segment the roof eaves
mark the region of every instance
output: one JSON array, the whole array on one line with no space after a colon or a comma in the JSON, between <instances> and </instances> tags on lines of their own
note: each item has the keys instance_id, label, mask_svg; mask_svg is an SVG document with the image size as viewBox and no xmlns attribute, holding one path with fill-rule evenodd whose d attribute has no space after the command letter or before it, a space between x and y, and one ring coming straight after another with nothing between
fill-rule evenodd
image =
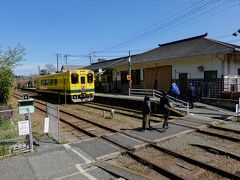
<instances>
[{"instance_id":1,"label":"roof eaves","mask_svg":"<svg viewBox=\"0 0 240 180\"><path fill-rule=\"evenodd\" d=\"M132 62L132 64L144 64L158 61L167 60L173 60L183 58L185 58L199 56L214 55L220 55L228 53L232 53L235 51L231 49L228 50L225 50L216 52L206 53L198 53L190 55L184 56L178 56L166 58L157 59L153 59L140 62L141 63L137 62L137 63Z\"/></svg>"},{"instance_id":2,"label":"roof eaves","mask_svg":"<svg viewBox=\"0 0 240 180\"><path fill-rule=\"evenodd\" d=\"M205 39L212 42L225 46L229 48L234 48L232 49L239 48L240 48L240 46L228 43L223 42L216 40L208 38L203 38Z\"/></svg>"},{"instance_id":3,"label":"roof eaves","mask_svg":"<svg viewBox=\"0 0 240 180\"><path fill-rule=\"evenodd\" d=\"M170 42L163 44L158 44L158 46L161 46L159 47L164 46L174 44L181 42L192 40L206 37L207 35L207 33L201 35L188 38L175 41Z\"/></svg>"}]
</instances>

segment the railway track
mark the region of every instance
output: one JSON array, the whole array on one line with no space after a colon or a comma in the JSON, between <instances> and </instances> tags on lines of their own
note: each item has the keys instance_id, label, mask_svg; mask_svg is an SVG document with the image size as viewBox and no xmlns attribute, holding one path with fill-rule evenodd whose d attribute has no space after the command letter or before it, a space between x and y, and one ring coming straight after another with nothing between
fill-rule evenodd
<instances>
[{"instance_id":1,"label":"railway track","mask_svg":"<svg viewBox=\"0 0 240 180\"><path fill-rule=\"evenodd\" d=\"M179 164L184 164L187 166L198 166L199 172L204 170L205 171L207 170L214 174L219 174L219 175L233 179L239 179L240 177L239 175L219 168L208 163L202 161L195 158L189 157L170 149L165 148L156 144L154 144L148 141L145 141L149 145L146 147L154 149L160 153L163 153L168 156L172 156L170 157L175 160L172 161L177 163L172 167L179 167ZM88 119L81 118L76 114L71 113L73 112L68 112L65 110L60 110L61 113L65 113L61 118L61 120L77 129L78 130L86 134L91 137L95 137L102 138L105 140L109 141L105 136L109 133L122 133L126 135L130 134L123 131L118 131L118 130L99 123ZM138 149L135 149L124 147L114 142L115 145L120 146L120 148L125 149L126 154L132 158L152 168L156 172L169 178L180 179L185 179L189 178L190 174L196 172L177 173L173 170L169 170L164 164L155 162L154 159L157 157L153 156L150 157L143 153L139 153ZM84 121L90 124L89 128L93 128L92 125L97 126L97 128L103 129L108 132L107 134L103 133L94 133L88 130L82 126ZM142 141L144 140L141 138L134 137ZM37 103L42 104L38 100ZM83 122L79 124L79 120ZM40 109L45 109L41 107ZM194 169L196 168L191 168Z\"/></svg>"}]
</instances>

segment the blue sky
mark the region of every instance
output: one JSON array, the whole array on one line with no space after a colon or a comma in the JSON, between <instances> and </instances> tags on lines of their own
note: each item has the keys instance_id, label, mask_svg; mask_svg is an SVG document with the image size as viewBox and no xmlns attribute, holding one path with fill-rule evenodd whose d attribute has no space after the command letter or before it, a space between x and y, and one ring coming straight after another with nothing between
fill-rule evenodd
<instances>
[{"instance_id":1,"label":"blue sky","mask_svg":"<svg viewBox=\"0 0 240 180\"><path fill-rule=\"evenodd\" d=\"M19 43L25 47L27 55L21 66L15 69L15 73L19 75L26 75L37 74L39 64L41 68L46 64L52 64L56 66L56 53L72 55L68 57L68 64L89 65L89 52L95 61L99 58L104 58L109 59L128 55L129 49L132 54L139 53L154 48L159 44L173 41L198 35L208 32L208 37L230 43L240 44L240 34L236 37L232 36L233 32L240 28L240 0L37 0L1 0L0 11L1 22L0 35L0 45L3 50L9 47L14 47ZM64 58L60 56L59 65L65 64Z\"/></svg>"}]
</instances>

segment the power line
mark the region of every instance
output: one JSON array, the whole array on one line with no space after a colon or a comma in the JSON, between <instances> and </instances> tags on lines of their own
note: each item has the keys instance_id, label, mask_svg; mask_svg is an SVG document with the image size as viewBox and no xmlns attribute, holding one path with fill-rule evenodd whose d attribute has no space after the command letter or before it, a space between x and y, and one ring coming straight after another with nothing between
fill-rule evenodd
<instances>
[{"instance_id":1,"label":"power line","mask_svg":"<svg viewBox=\"0 0 240 180\"><path fill-rule=\"evenodd\" d=\"M236 4L233 5L233 6L222 9L220 11L214 12L217 10L236 1L236 0L228 1L221 1L213 0L208 2L200 3L202 1L199 1L195 3L181 11L171 16L160 22L158 22L150 26L142 28L136 31L135 36L131 37L126 37L120 40L119 40L117 44L114 44L107 48L106 46L102 49L97 51L93 51L92 53L94 58L99 57L110 57L112 56L104 55L95 55L98 53L104 53L108 54L119 53L128 52L126 51L120 51L121 48L129 46L146 40L147 39L151 39L158 34L167 33L174 27L173 31L177 31L181 29L176 26L180 26L181 28L184 24L191 25L197 22L202 21L212 16L220 13L235 6ZM67 57L77 57L88 58L91 56L88 54L83 54L81 55L70 55ZM108 51L111 49L119 49L119 51ZM193 20L197 20L195 21L193 23ZM237 0L238 3L240 1L238 0ZM184 28L187 26L182 27ZM80 59L79 62L81 61Z\"/></svg>"},{"instance_id":2,"label":"power line","mask_svg":"<svg viewBox=\"0 0 240 180\"><path fill-rule=\"evenodd\" d=\"M187 20L183 22L180 22L176 25L173 25L161 31L155 33L155 35L157 35L161 33L170 34L168 33L171 32L175 32L179 30L180 28L176 26L179 25L181 26L179 27L183 27L182 29L186 28L187 26L187 25L191 25L197 23L197 22L205 20L207 18L220 13L228 9L235 7L235 4L230 7L228 7L219 11L215 13L209 14L205 12L209 12L207 11L211 12L212 11L209 11L209 9L205 11L201 14L197 14L197 15L191 18L190 22L191 23L188 23L189 21ZM137 42L141 42L142 44L144 40L148 38L147 37L143 39L140 39L140 40L135 42L131 44L135 44L136 47L136 43ZM152 35L148 40L153 39L155 36ZM195 19L198 18L198 20L193 22L191 22L191 21ZM172 27L173 29L173 27L175 28L171 31L167 31L170 30L171 30ZM205 15L204 17L202 16L207 14L208 16L206 17ZM129 46L127 45L123 46L121 47L124 47ZM162 35L161 36L162 38L164 34ZM212 9L215 8L214 6ZM185 25L187 23L189 24ZM175 30L176 29L178 30Z\"/></svg>"},{"instance_id":3,"label":"power line","mask_svg":"<svg viewBox=\"0 0 240 180\"><path fill-rule=\"evenodd\" d=\"M133 33L132 34L134 37L137 33L138 34L147 30L148 29L150 29L156 26L160 23L159 20L162 20L158 18L154 18L156 19L153 21L157 21L157 22L149 26L150 25L143 25L139 26L135 29L138 29ZM202 1L200 1L195 4L190 6L189 6L186 8L181 9L178 13L175 13L175 10L174 10L170 12L174 12L174 14L172 15L163 17L164 21L165 21L176 16L176 15L180 14L185 11L191 8L200 2ZM116 41L110 44L120 43L118 42L121 41L122 41L129 38L131 36L125 36L129 33L125 33L120 36L121 37L120 40ZM109 46L107 45L105 46L104 46L100 48L97 49L104 49ZM160 22L162 23L162 21ZM164 19L165 18L167 19Z\"/></svg>"},{"instance_id":4,"label":"power line","mask_svg":"<svg viewBox=\"0 0 240 180\"><path fill-rule=\"evenodd\" d=\"M134 39L130 39L134 41L132 42L125 42L125 44L122 44L122 46L119 45L118 47L119 49L125 47L129 46L131 44L136 44L136 42L138 42L142 41L146 39L151 35L150 39L151 38L152 39L154 34L159 34L167 31L174 27L174 29L180 29L176 27L178 26L176 25L178 25L182 26L184 22L185 23L190 22L195 19L197 18L201 18L200 19L200 20L196 21L193 23L200 22L198 21L203 20L205 19L201 17L203 16L201 15L206 15L209 10L208 8L207 10L202 13L196 14L192 17L193 16L189 16L190 20L185 20L182 22L181 22L183 18L177 21L176 20L175 18L175 22L171 23L173 24L170 24L164 28L164 26L162 31L157 31L147 34L146 33L144 39L143 37L138 39L135 39L135 42ZM234 7L236 4L232 5L234 6L229 7L217 12L218 13L213 13L210 15L218 14L223 11L230 8ZM222 2L220 7L224 7L224 4L229 3L229 1L225 1L223 2ZM211 9L215 8L216 11L216 6L213 7L209 9ZM207 17L205 16L204 16L205 18ZM178 20L180 18L179 16ZM178 24L175 23L178 22ZM213 0L212 2L214 2Z\"/></svg>"},{"instance_id":5,"label":"power line","mask_svg":"<svg viewBox=\"0 0 240 180\"><path fill-rule=\"evenodd\" d=\"M192 13L194 13L194 11L198 11L206 6L211 4L212 3L216 3L217 1L218 0L213 0L211 1L203 4L203 5L199 2L193 5L189 6L188 7L173 15L172 15L164 20L141 30L135 33L135 36L133 37L127 38L129 37L124 38L121 40L116 44L102 50L117 48L120 45L128 43L129 41L133 41L139 39L137 38L142 38L142 36L146 36L146 34L150 34L156 30L162 27L167 26L170 24L168 23L172 23L177 20L187 17ZM147 32L145 32L149 29L151 29ZM201 6L197 6L200 4L201 4ZM193 8L195 9L192 9ZM168 21L169 20L171 21Z\"/></svg>"}]
</instances>

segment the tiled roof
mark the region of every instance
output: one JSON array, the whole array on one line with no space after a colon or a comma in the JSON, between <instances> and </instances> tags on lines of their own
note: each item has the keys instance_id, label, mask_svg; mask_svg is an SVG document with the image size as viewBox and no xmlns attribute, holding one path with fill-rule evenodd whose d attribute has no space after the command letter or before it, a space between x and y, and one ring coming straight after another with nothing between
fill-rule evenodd
<instances>
[{"instance_id":1,"label":"tiled roof","mask_svg":"<svg viewBox=\"0 0 240 180\"><path fill-rule=\"evenodd\" d=\"M164 44L160 45L156 48L143 53L131 56L131 62L132 64L136 64L147 63L157 61L174 59L187 57L207 55L218 54L224 54L231 53L235 51L239 51L240 46L222 42L215 40L207 38L206 37L207 33L203 35L194 37L177 41ZM128 57L121 57L123 58L119 58L101 62L97 63L95 63L85 68L95 69L104 68L111 68L119 66L123 66L128 64Z\"/></svg>"},{"instance_id":2,"label":"tiled roof","mask_svg":"<svg viewBox=\"0 0 240 180\"><path fill-rule=\"evenodd\" d=\"M82 66L74 65L64 65L61 67L61 71L74 70L82 69L83 67Z\"/></svg>"}]
</instances>

